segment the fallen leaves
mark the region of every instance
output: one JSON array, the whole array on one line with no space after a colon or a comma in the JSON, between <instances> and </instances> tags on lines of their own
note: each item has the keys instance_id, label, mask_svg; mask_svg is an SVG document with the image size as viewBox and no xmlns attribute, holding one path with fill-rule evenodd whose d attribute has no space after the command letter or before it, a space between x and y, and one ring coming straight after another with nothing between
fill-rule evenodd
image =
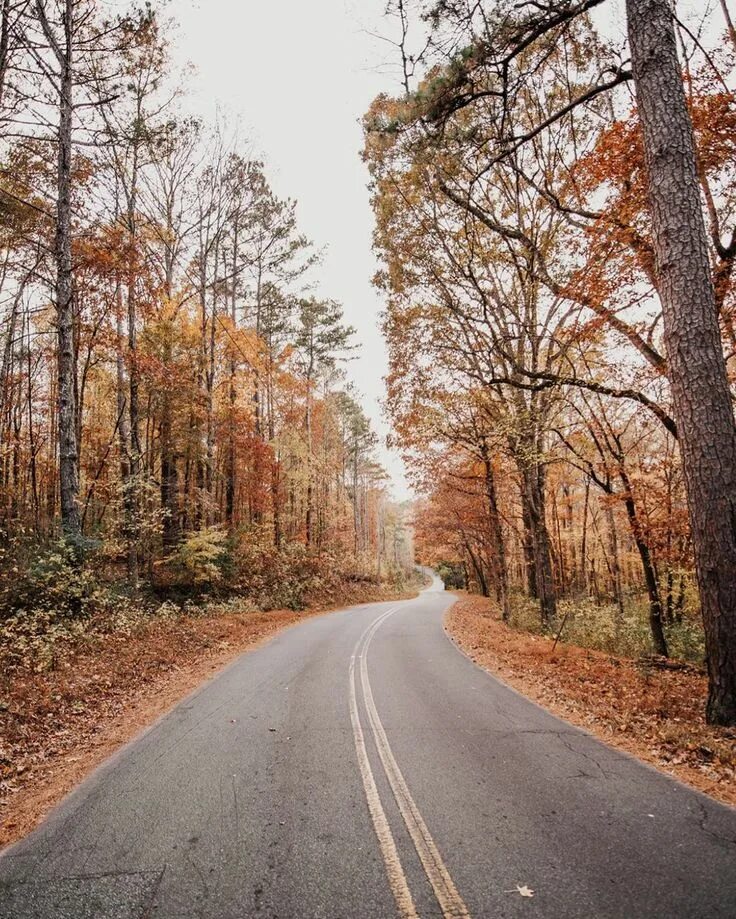
<instances>
[{"instance_id":1,"label":"fallen leaves","mask_svg":"<svg viewBox=\"0 0 736 919\"><path fill-rule=\"evenodd\" d=\"M0 657L0 804L4 814L0 831L0 847L24 836L48 810L95 766L235 656L295 622L327 610L315 609L301 612L285 610L151 618L129 633L108 631L72 647L54 670L36 672L15 668L11 674ZM368 585L348 587L342 605L398 598L395 593Z\"/></svg>"},{"instance_id":2,"label":"fallen leaves","mask_svg":"<svg viewBox=\"0 0 736 919\"><path fill-rule=\"evenodd\" d=\"M518 893L521 897L528 898L533 898L535 894L533 890L526 885L518 885L518 883L514 889L506 890L505 893Z\"/></svg>"}]
</instances>

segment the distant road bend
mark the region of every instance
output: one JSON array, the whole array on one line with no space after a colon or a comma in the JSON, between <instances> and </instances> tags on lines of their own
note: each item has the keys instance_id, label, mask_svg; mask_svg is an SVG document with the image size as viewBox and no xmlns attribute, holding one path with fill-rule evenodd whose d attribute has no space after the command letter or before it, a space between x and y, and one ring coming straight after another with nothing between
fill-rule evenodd
<instances>
[{"instance_id":1,"label":"distant road bend","mask_svg":"<svg viewBox=\"0 0 736 919\"><path fill-rule=\"evenodd\" d=\"M239 659L95 772L37 831L0 857L0 918L9 919L243 919L248 916L275 919L371 919L375 917L542 917L546 919L736 917L736 813L615 751L546 712L477 668L446 639L441 622L453 599L436 582L415 600L369 605L306 621Z\"/></svg>"}]
</instances>

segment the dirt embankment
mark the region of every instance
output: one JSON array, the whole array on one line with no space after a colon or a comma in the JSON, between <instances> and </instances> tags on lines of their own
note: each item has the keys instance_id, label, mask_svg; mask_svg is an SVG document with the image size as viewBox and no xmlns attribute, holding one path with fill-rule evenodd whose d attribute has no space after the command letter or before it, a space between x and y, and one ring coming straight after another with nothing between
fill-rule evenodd
<instances>
[{"instance_id":1,"label":"dirt embankment","mask_svg":"<svg viewBox=\"0 0 736 919\"><path fill-rule=\"evenodd\" d=\"M286 627L328 611L324 608L297 612L285 610L155 618L130 632L114 631L67 651L53 669L40 672L18 670L0 675L0 848L26 835L52 807L100 763L245 650L253 649ZM417 594L375 589L354 592L339 605L403 599Z\"/></svg>"},{"instance_id":2,"label":"dirt embankment","mask_svg":"<svg viewBox=\"0 0 736 919\"><path fill-rule=\"evenodd\" d=\"M590 731L609 744L626 751L723 802L736 806L736 731L706 726L703 715L707 688L705 675L694 668L674 663L673 669L664 669L649 661L637 661L561 643L553 649L553 640L508 628L501 620L488 599L469 597L461 599L449 610L445 624L449 635L474 661L559 716Z\"/></svg>"}]
</instances>

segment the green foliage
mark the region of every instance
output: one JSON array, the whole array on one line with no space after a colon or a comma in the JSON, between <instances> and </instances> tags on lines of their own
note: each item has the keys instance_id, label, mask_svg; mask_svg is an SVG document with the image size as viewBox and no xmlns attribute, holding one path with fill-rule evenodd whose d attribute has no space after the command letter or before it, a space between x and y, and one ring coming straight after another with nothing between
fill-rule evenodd
<instances>
[{"instance_id":1,"label":"green foliage","mask_svg":"<svg viewBox=\"0 0 736 919\"><path fill-rule=\"evenodd\" d=\"M21 670L38 672L55 668L81 646L92 647L106 635L131 635L151 621L276 609L300 610L315 604L327 606L365 598L365 587L378 584L374 575L363 572L351 554L313 553L300 543L286 543L276 549L269 528L253 527L232 537L216 526L191 533L157 571L158 600L151 591L140 590L132 594L106 547L91 552L87 543L83 552L61 539L38 547L31 538L0 541L0 662L6 673ZM412 573L384 565L382 581L398 589L405 587Z\"/></svg>"},{"instance_id":2,"label":"green foliage","mask_svg":"<svg viewBox=\"0 0 736 919\"><path fill-rule=\"evenodd\" d=\"M107 592L99 586L89 544L72 544L66 539L58 539L43 545L19 539L4 543L0 556L0 656L6 669L21 666L37 671L53 668L63 647L79 641L85 636L90 616L107 606Z\"/></svg>"},{"instance_id":3,"label":"green foliage","mask_svg":"<svg viewBox=\"0 0 736 919\"><path fill-rule=\"evenodd\" d=\"M14 551L6 551L2 560L3 577L0 589L0 618L5 619L16 614L32 611L47 612L58 618L80 617L85 615L90 605L94 603L97 591L97 585L90 565L83 560L80 546L71 544L65 539L60 539L46 545L29 547L13 546Z\"/></svg>"},{"instance_id":4,"label":"green foliage","mask_svg":"<svg viewBox=\"0 0 736 919\"><path fill-rule=\"evenodd\" d=\"M692 662L701 665L705 659L705 641L702 623L700 619L684 618L682 620L668 625L665 629L670 655L676 658Z\"/></svg>"},{"instance_id":5,"label":"green foliage","mask_svg":"<svg viewBox=\"0 0 736 919\"><path fill-rule=\"evenodd\" d=\"M52 610L33 608L18 611L4 620L0 629L0 657L6 671L21 668L37 672L54 669L66 650L89 638L88 621L78 618L69 619Z\"/></svg>"},{"instance_id":6,"label":"green foliage","mask_svg":"<svg viewBox=\"0 0 736 919\"><path fill-rule=\"evenodd\" d=\"M626 657L635 658L653 653L652 641L646 596L627 599L622 617L616 604L596 602L593 598L563 599L558 601L558 615L556 621L550 624L547 634L555 636L559 633L561 641ZM704 658L704 642L702 626L695 617L684 617L681 621L669 623L664 627L671 657L701 664ZM539 607L537 602L517 592L512 598L510 624L513 628L538 634L541 632Z\"/></svg>"},{"instance_id":7,"label":"green foliage","mask_svg":"<svg viewBox=\"0 0 736 919\"><path fill-rule=\"evenodd\" d=\"M447 561L442 561L437 565L435 569L438 575L442 580L446 589L465 589L466 585L465 572L463 566L459 563Z\"/></svg>"}]
</instances>

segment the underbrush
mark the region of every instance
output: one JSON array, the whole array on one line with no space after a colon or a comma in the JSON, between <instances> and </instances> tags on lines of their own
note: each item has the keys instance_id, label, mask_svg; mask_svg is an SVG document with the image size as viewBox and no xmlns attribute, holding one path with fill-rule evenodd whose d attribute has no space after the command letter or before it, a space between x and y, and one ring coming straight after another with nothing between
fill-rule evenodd
<instances>
[{"instance_id":1,"label":"underbrush","mask_svg":"<svg viewBox=\"0 0 736 919\"><path fill-rule=\"evenodd\" d=\"M327 607L341 603L363 602L384 591L400 591L412 586L417 575L397 570L384 571L381 581L350 555L315 554L299 544L289 544L277 549L255 532L230 535L215 527L193 533L170 554L153 565L153 577L132 590L122 574L110 565L103 548L89 544L81 551L59 539L44 545L6 543L0 554L0 664L6 676L14 671L40 672L54 670L65 656L80 646L92 647L106 635L133 635L151 622L283 609L298 612L312 606Z\"/></svg>"},{"instance_id":2,"label":"underbrush","mask_svg":"<svg viewBox=\"0 0 736 919\"><path fill-rule=\"evenodd\" d=\"M626 600L623 617L616 605L611 603L598 603L590 598L566 599L558 600L556 618L545 632L563 642L634 659L650 655L654 652L649 623L646 597L633 597ZM678 621L665 624L665 632L671 657L702 666L705 653L702 625L694 615L688 614ZM516 593L511 600L511 615L509 624L514 628L536 634L542 634L538 602Z\"/></svg>"}]
</instances>

